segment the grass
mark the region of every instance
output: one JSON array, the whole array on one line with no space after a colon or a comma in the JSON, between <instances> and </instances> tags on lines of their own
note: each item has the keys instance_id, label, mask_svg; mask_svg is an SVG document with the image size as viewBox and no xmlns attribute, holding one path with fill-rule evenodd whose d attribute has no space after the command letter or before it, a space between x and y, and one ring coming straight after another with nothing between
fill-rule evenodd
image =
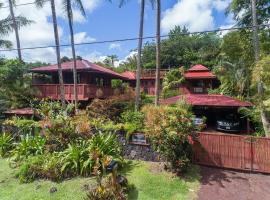
<instances>
[{"instance_id":1,"label":"grass","mask_svg":"<svg viewBox=\"0 0 270 200\"><path fill-rule=\"evenodd\" d=\"M199 175L197 167L192 167L188 174L185 176L189 178L183 178L175 177L170 173L163 171L155 171L157 164L149 162L135 161L128 161L126 166L123 172L128 179L129 183L134 185L134 187L129 194L129 199L134 200L136 199L141 200L178 200L191 199L196 197L196 194L199 187ZM17 170L11 169L8 165L8 161L0 158L0 199L5 200L80 200L84 199L86 193L84 187L87 183L90 187L96 184L95 178L83 178L79 177L64 181L60 183L56 183L49 181L40 180L27 184L20 184L18 180L15 176ZM57 187L57 192L51 194L49 191L53 187Z\"/></svg>"},{"instance_id":2,"label":"grass","mask_svg":"<svg viewBox=\"0 0 270 200\"><path fill-rule=\"evenodd\" d=\"M156 163L137 161L133 161L129 163L131 170L127 170L123 173L127 176L129 183L134 185L135 187L129 194L129 199L132 200L138 199L141 200L175 200L196 199L197 193L199 186L199 181L200 177L198 167L194 166L190 168L189 172L185 176L185 178L180 178L170 173L163 170L159 171L154 170L157 168L161 168Z\"/></svg>"}]
</instances>

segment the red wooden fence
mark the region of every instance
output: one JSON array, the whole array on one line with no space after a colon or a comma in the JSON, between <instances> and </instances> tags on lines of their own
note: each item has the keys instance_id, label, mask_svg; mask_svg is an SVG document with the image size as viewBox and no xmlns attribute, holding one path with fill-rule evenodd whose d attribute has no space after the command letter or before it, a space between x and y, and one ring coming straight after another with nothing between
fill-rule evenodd
<instances>
[{"instance_id":1,"label":"red wooden fence","mask_svg":"<svg viewBox=\"0 0 270 200\"><path fill-rule=\"evenodd\" d=\"M270 139L266 138L225 134L199 133L197 137L193 139L193 144L194 156L193 160L196 164L200 164L219 167L237 169L241 170L262 172L266 173L270 173Z\"/></svg>"}]
</instances>

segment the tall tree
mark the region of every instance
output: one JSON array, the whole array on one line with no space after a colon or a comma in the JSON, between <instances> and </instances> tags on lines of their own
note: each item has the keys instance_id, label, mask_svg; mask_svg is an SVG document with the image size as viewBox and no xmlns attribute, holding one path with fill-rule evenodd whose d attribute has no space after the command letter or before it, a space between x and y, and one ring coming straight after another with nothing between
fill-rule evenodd
<instances>
[{"instance_id":1,"label":"tall tree","mask_svg":"<svg viewBox=\"0 0 270 200\"><path fill-rule=\"evenodd\" d=\"M139 108L140 102L140 89L141 91L140 84L141 73L142 63L141 59L142 55L142 46L143 38L144 20L145 4L145 0L141 0L140 7L140 13L139 32L138 47L137 60L136 79L135 99L135 108L136 112ZM120 0L120 2L119 6L121 7L125 4L127 0ZM151 5L153 6L155 1L156 0L150 0Z\"/></svg>"},{"instance_id":2,"label":"tall tree","mask_svg":"<svg viewBox=\"0 0 270 200\"><path fill-rule=\"evenodd\" d=\"M58 70L58 76L60 87L60 97L63 110L64 108L65 110L65 98L64 85L62 69L61 64L60 47L59 36L58 32L57 19L56 15L55 2L54 0L50 0L51 9L52 15L53 24L54 32L55 43L56 49L56 54ZM36 0L36 5L41 8L42 7L44 6L45 2L48 2L45 0Z\"/></svg>"},{"instance_id":3,"label":"tall tree","mask_svg":"<svg viewBox=\"0 0 270 200\"><path fill-rule=\"evenodd\" d=\"M265 106L263 101L264 91L264 87L261 77L260 75L257 81L257 89L259 100L259 105L261 112L261 118L263 126L265 133L266 136L270 136L270 122L267 115ZM253 30L253 34L254 48L256 64L258 64L260 58L259 45L258 29L256 4L256 0L251 0L252 19Z\"/></svg>"},{"instance_id":4,"label":"tall tree","mask_svg":"<svg viewBox=\"0 0 270 200\"><path fill-rule=\"evenodd\" d=\"M161 20L160 22L161 8L161 4L160 0L156 0L156 72L155 89L155 106L158 106L159 102L160 94L160 50L161 45L160 38L160 26Z\"/></svg>"},{"instance_id":5,"label":"tall tree","mask_svg":"<svg viewBox=\"0 0 270 200\"><path fill-rule=\"evenodd\" d=\"M64 0L64 9L67 14L69 27L70 35L71 47L72 51L73 65L73 71L74 89L74 98L75 110L77 110L78 106L78 102L77 85L77 69L76 56L74 39L73 22L73 14L72 5L75 4L79 9L82 15L85 16L85 11L81 0Z\"/></svg>"},{"instance_id":6,"label":"tall tree","mask_svg":"<svg viewBox=\"0 0 270 200\"><path fill-rule=\"evenodd\" d=\"M16 21L16 19L13 8L14 5L12 4L16 1L10 0L8 0L9 4L10 13L13 23L13 29L15 33L16 41L18 55L18 59L22 62L22 56L21 51L20 40L18 27Z\"/></svg>"},{"instance_id":7,"label":"tall tree","mask_svg":"<svg viewBox=\"0 0 270 200\"><path fill-rule=\"evenodd\" d=\"M112 54L114 55L109 55L105 58L104 63L110 66L115 67L115 62L119 60L117 55L116 55Z\"/></svg>"},{"instance_id":8,"label":"tall tree","mask_svg":"<svg viewBox=\"0 0 270 200\"><path fill-rule=\"evenodd\" d=\"M12 46L12 42L8 40L2 38L5 36L6 36L13 31L13 20L11 16L9 16L5 18L0 20L0 47L5 48L11 48ZM15 17L16 26L19 28L23 26L25 26L31 23L32 21L27 20L26 18L21 16L16 16L18 17ZM0 10L3 5L4 4L0 3Z\"/></svg>"},{"instance_id":9,"label":"tall tree","mask_svg":"<svg viewBox=\"0 0 270 200\"><path fill-rule=\"evenodd\" d=\"M140 17L139 34L138 47L137 62L136 77L136 81L135 98L135 109L136 111L139 109L140 99L140 87L141 69L141 63L142 45L143 37L144 19L145 1L146 0L141 0Z\"/></svg>"},{"instance_id":10,"label":"tall tree","mask_svg":"<svg viewBox=\"0 0 270 200\"><path fill-rule=\"evenodd\" d=\"M234 18L240 26L251 26L252 24L253 19L251 9L251 1L249 0L232 0L227 10L227 14L231 14L232 13ZM257 22L259 25L268 23L270 15L269 8L270 10L270 5L269 0L257 0L255 3L257 11Z\"/></svg>"}]
</instances>

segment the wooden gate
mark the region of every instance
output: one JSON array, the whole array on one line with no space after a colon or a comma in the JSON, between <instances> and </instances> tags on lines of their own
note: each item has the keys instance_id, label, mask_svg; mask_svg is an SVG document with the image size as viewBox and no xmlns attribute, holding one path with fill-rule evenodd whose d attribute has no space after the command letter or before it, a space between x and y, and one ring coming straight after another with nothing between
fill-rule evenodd
<instances>
[{"instance_id":1,"label":"wooden gate","mask_svg":"<svg viewBox=\"0 0 270 200\"><path fill-rule=\"evenodd\" d=\"M197 164L201 164L206 165L226 168L237 169L241 170L262 172L266 173L270 173L270 139L258 137L244 136L229 134L198 133L198 137L192 138L192 142L194 153L193 161Z\"/></svg>"}]
</instances>

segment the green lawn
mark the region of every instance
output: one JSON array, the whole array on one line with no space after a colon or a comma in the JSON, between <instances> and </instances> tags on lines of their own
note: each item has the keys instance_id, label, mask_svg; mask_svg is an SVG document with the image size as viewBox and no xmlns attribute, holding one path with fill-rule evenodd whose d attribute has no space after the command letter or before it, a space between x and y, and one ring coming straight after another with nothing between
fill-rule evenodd
<instances>
[{"instance_id":1,"label":"green lawn","mask_svg":"<svg viewBox=\"0 0 270 200\"><path fill-rule=\"evenodd\" d=\"M193 166L185 177L181 178L177 177L170 173L166 172L163 170L154 170L159 168L157 163L143 162L132 162L132 170L126 173L129 183L135 185L135 189L129 193L129 199L133 200L137 199L142 200L179 200L192 199L196 198L199 187L199 182L200 176L198 167Z\"/></svg>"},{"instance_id":2,"label":"green lawn","mask_svg":"<svg viewBox=\"0 0 270 200\"><path fill-rule=\"evenodd\" d=\"M129 199L150 200L152 199L157 200L171 199L173 200L190 199L195 197L199 186L199 179L198 170L195 166L191 169L189 175L184 178L173 177L170 173L165 172L155 171L155 164L146 162L137 162L131 161L128 165L123 173L127 176L129 183L134 184L135 188L129 193ZM38 181L28 184L20 184L15 177L16 171L13 169L9 168L7 160L0 159L0 199L3 200L66 200L77 200L84 199L85 193L84 185L88 184L90 187L95 184L95 178L75 178L58 183L54 183L50 181ZM57 192L50 194L49 189L56 186Z\"/></svg>"}]
</instances>

